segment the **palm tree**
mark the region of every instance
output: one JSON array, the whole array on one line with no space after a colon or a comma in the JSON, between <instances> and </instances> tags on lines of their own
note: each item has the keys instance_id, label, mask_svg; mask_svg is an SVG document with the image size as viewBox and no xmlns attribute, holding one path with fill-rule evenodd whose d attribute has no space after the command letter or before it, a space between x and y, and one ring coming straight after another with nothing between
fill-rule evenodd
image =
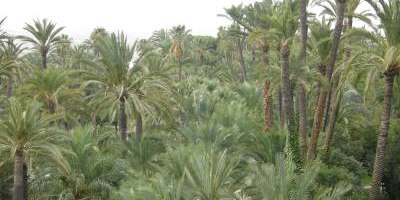
<instances>
[{"instance_id":1,"label":"palm tree","mask_svg":"<svg viewBox=\"0 0 400 200\"><path fill-rule=\"evenodd\" d=\"M24 180L24 165L27 154L41 152L51 152L55 139L56 135L51 133L49 126L49 124L54 118L47 118L40 113L40 108L39 104L35 102L31 103L25 102L21 102L13 98L10 98L8 107L7 114L0 124L0 150L9 152L14 159L14 176L13 199L16 200L21 200L26 199L26 193L27 184Z\"/></svg>"},{"instance_id":2,"label":"palm tree","mask_svg":"<svg viewBox=\"0 0 400 200\"><path fill-rule=\"evenodd\" d=\"M310 163L304 167L302 173L298 173L296 165L293 161L290 156L286 158L281 154L278 154L273 164L266 164L253 167L255 174L253 185L258 191L255 196L258 199L273 200L277 199L288 200L298 200L309 199L313 194L313 189L317 183L316 179L319 171L319 163ZM347 184L340 184L333 188L327 188L319 195L314 195L314 199L342 199L347 192L351 189Z\"/></svg>"},{"instance_id":3,"label":"palm tree","mask_svg":"<svg viewBox=\"0 0 400 200\"><path fill-rule=\"evenodd\" d=\"M96 27L92 32L90 35L90 38L84 42L89 46L92 47L93 52L95 56L99 56L99 53L95 46L96 42L98 42L101 38L105 37L109 34L105 28L100 27Z\"/></svg>"},{"instance_id":4,"label":"palm tree","mask_svg":"<svg viewBox=\"0 0 400 200\"><path fill-rule=\"evenodd\" d=\"M346 0L336 0L337 10L336 12L337 14L336 22L332 37L332 45L330 51L329 58L326 69L326 76L331 86L331 81L334 68L337 58L338 50L343 27L344 14L346 5ZM316 156L317 146L319 134L323 124L323 119L325 108L326 102L326 98L328 94L327 90L322 87L318 97L318 101L314 116L313 126L311 136L310 142L307 153L307 158L312 161Z\"/></svg>"},{"instance_id":5,"label":"palm tree","mask_svg":"<svg viewBox=\"0 0 400 200\"><path fill-rule=\"evenodd\" d=\"M62 107L60 107L63 103L67 103L70 98L79 96L79 88L71 88L70 86L72 82L72 72L67 70L62 70L58 68L51 68L43 70L34 70L32 77L28 78L25 85L22 88L21 92L26 96L34 99L44 104L46 109L49 113L53 114L57 112L62 111Z\"/></svg>"},{"instance_id":6,"label":"palm tree","mask_svg":"<svg viewBox=\"0 0 400 200\"><path fill-rule=\"evenodd\" d=\"M7 34L5 31L3 31L1 27L4 22L6 19L6 17L4 17L4 18L0 20L0 41L6 38Z\"/></svg>"},{"instance_id":7,"label":"palm tree","mask_svg":"<svg viewBox=\"0 0 400 200\"><path fill-rule=\"evenodd\" d=\"M230 179L233 175L236 169L238 164L237 157L228 156L226 151L222 152L217 152L214 150L203 150L198 154L194 154L187 165L185 169L185 173L189 187L192 192L192 196L194 199L215 200L228 198L233 196L233 182L230 181Z\"/></svg>"},{"instance_id":8,"label":"palm tree","mask_svg":"<svg viewBox=\"0 0 400 200\"><path fill-rule=\"evenodd\" d=\"M96 91L94 96L100 97L110 104L111 111L115 113L117 103L118 107L119 119L118 117L119 130L122 140L127 140L128 134L127 129L128 125L127 116L132 113L135 114L136 124L136 136L139 141L142 135L143 118L147 114L154 116L155 112L166 110L168 106L170 90L165 78L160 71L154 71L150 68L141 62L145 58L147 54L140 51L136 58L134 53L138 51L135 45L131 46L127 43L127 39L123 33L119 34L112 33L111 35L100 39L96 44L100 57L99 63L92 63L92 70L87 71L86 75L88 80L88 85L93 84L97 86L100 90Z\"/></svg>"},{"instance_id":9,"label":"palm tree","mask_svg":"<svg viewBox=\"0 0 400 200\"><path fill-rule=\"evenodd\" d=\"M66 67L67 63L67 59L71 57L72 45L71 47L72 42L72 38L65 34L62 34L58 37L60 38L60 42L56 44L55 51L57 63L58 64L62 67Z\"/></svg>"},{"instance_id":10,"label":"palm tree","mask_svg":"<svg viewBox=\"0 0 400 200\"><path fill-rule=\"evenodd\" d=\"M229 9L225 9L225 11L227 15L220 15L234 21L234 24L229 27L228 32L229 34L235 42L234 42L237 49L237 55L240 66L240 78L241 82L247 81L246 80L247 74L246 63L245 65L244 54L244 49L246 42L247 38L247 31L253 31L254 26L250 25L250 20L248 19L249 15L248 16L246 12L247 10L241 5L237 6L233 6Z\"/></svg>"},{"instance_id":11,"label":"palm tree","mask_svg":"<svg viewBox=\"0 0 400 200\"><path fill-rule=\"evenodd\" d=\"M190 34L190 30L187 30L185 26L184 25L180 25L172 28L169 32L171 36L172 42L170 49L170 53L173 55L177 62L179 70L178 75L178 80L182 80L182 68L185 51L187 41Z\"/></svg>"},{"instance_id":12,"label":"palm tree","mask_svg":"<svg viewBox=\"0 0 400 200\"><path fill-rule=\"evenodd\" d=\"M10 98L13 92L13 81L15 77L19 63L19 58L24 49L21 44L16 44L14 39L12 38L8 38L7 40L0 44L0 76L2 76L7 77L8 81L7 82L7 87L6 96Z\"/></svg>"},{"instance_id":13,"label":"palm tree","mask_svg":"<svg viewBox=\"0 0 400 200\"><path fill-rule=\"evenodd\" d=\"M290 65L289 61L290 55L290 48L289 48L291 40L290 40L294 35L297 29L298 23L297 23L299 15L298 2L289 0L284 0L280 5L278 4L274 11L272 19L274 25L274 29L278 30L280 35L281 42L280 46L281 68L281 78L283 110L285 114L286 119L287 127L289 131L289 147L293 154L295 160L298 162L300 158L298 144L298 140L296 122L294 114L294 110L292 90L292 86L290 78Z\"/></svg>"},{"instance_id":14,"label":"palm tree","mask_svg":"<svg viewBox=\"0 0 400 200\"><path fill-rule=\"evenodd\" d=\"M393 94L393 84L395 76L399 74L400 70L400 38L399 34L400 28L400 0L395 0L386 2L382 0L377 3L371 0L366 0L375 11L381 22L383 31L384 31L386 37L385 44L386 51L383 57L378 57L378 60L380 68L383 72L385 83L385 90L383 104L383 109L381 117L379 133L377 141L376 153L375 157L370 194L370 199L373 200L379 199L382 178L384 170L384 160L387 142L389 126L390 125L391 101Z\"/></svg>"},{"instance_id":15,"label":"palm tree","mask_svg":"<svg viewBox=\"0 0 400 200\"><path fill-rule=\"evenodd\" d=\"M61 42L61 38L59 36L60 32L65 28L63 27L57 27L56 24L46 19L42 20L34 20L33 25L29 24L25 24L24 30L28 31L31 36L19 36L22 40L30 43L33 45L33 49L39 52L41 56L42 66L41 64L42 69L47 69L47 62L48 56L55 48L57 43Z\"/></svg>"},{"instance_id":16,"label":"palm tree","mask_svg":"<svg viewBox=\"0 0 400 200\"><path fill-rule=\"evenodd\" d=\"M36 192L31 195L37 199L47 199L52 196L62 199L72 199L76 200L85 199L109 199L112 187L117 185L118 181L125 175L124 172L123 161L118 159L113 158L109 155L103 152L96 143L98 138L93 137L93 129L90 127L78 127L70 131L67 138L63 142L65 145L63 151L57 153L52 155L53 166L43 170L33 182L32 186Z\"/></svg>"},{"instance_id":17,"label":"palm tree","mask_svg":"<svg viewBox=\"0 0 400 200\"><path fill-rule=\"evenodd\" d=\"M133 60L134 52L134 48L127 43L127 39L123 33L117 35L113 33L109 36L101 37L95 44L96 48L99 52L100 56L100 65L96 65L94 71L88 71L89 78L88 76L89 81L97 84L113 96L111 98L116 98L115 100L119 102L119 119L118 117L119 130L122 140L127 140L127 125L126 102L128 93L127 90L129 85L133 83L129 82L132 75L133 77L134 68L129 66Z\"/></svg>"},{"instance_id":18,"label":"palm tree","mask_svg":"<svg viewBox=\"0 0 400 200\"><path fill-rule=\"evenodd\" d=\"M168 30L164 29L160 29L160 30L153 32L153 33L149 40L151 41L152 45L156 46L154 47L161 51L162 57L166 57L170 52L172 43L171 35L170 35Z\"/></svg>"}]
</instances>

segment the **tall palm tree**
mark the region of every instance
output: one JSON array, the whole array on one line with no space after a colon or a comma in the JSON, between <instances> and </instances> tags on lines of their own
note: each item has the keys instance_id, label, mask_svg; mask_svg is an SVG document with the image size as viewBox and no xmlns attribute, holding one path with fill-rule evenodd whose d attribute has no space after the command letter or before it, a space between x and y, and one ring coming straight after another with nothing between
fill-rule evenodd
<instances>
[{"instance_id":1,"label":"tall palm tree","mask_svg":"<svg viewBox=\"0 0 400 200\"><path fill-rule=\"evenodd\" d=\"M160 71L154 71L147 67L147 69L141 61L146 57L147 53L142 52L138 52L137 45L131 46L128 44L127 39L123 33L119 34L112 33L110 36L103 37L96 43L96 47L100 55L99 63L92 63L91 69L87 71L86 75L88 80L88 85L94 84L99 90L94 92L95 99L99 97L109 103L113 114L117 109L119 114L118 121L119 130L122 140L128 140L128 115L134 114L136 121L136 136L138 140L141 138L143 129L143 121L144 115L148 114L154 116L157 111L165 110L169 102L168 98L171 91ZM104 101L99 102L104 104ZM118 104L118 109L115 108Z\"/></svg>"},{"instance_id":2,"label":"tall palm tree","mask_svg":"<svg viewBox=\"0 0 400 200\"><path fill-rule=\"evenodd\" d=\"M128 95L127 89L130 84L130 79L135 69L129 65L133 62L134 48L128 44L127 39L123 33L117 34L112 33L110 36L106 36L99 38L95 45L100 55L100 65L96 65L94 69L96 71L89 71L89 81L97 84L113 96L119 105L119 119L118 117L119 130L122 140L127 140L128 133L127 130L127 125L126 102Z\"/></svg>"},{"instance_id":3,"label":"tall palm tree","mask_svg":"<svg viewBox=\"0 0 400 200\"><path fill-rule=\"evenodd\" d=\"M382 178L384 170L384 160L390 123L391 105L391 101L393 94L393 84L395 76L399 74L400 70L400 35L398 34L400 31L400 0L394 0L386 2L382 0L377 3L377 2L370 0L366 0L376 13L380 20L382 25L382 28L385 34L385 41L384 45L386 49L384 56L378 57L379 64L380 68L383 72L385 83L385 90L383 104L383 108L377 144L373 170L371 187L369 196L371 200L379 199Z\"/></svg>"},{"instance_id":4,"label":"tall palm tree","mask_svg":"<svg viewBox=\"0 0 400 200\"><path fill-rule=\"evenodd\" d=\"M299 124L300 146L303 158L306 158L307 144L307 114L306 110L307 106L305 85L300 82L298 90ZM308 29L307 16L307 8L308 0L301 0L300 3L300 24L299 24L301 36L300 51L299 58L301 65L305 65L306 61Z\"/></svg>"},{"instance_id":5,"label":"tall palm tree","mask_svg":"<svg viewBox=\"0 0 400 200\"><path fill-rule=\"evenodd\" d=\"M286 0L281 3L274 6L276 6L272 16L272 21L275 30L279 31L279 37L281 41L280 46L281 72L282 100L283 105L282 107L285 114L286 119L287 127L289 131L289 147L293 155L294 159L298 162L300 158L298 145L299 139L297 133L297 129L296 122L294 114L293 95L292 88L292 81L290 78L290 45L292 42L291 38L294 36L298 26L299 9L298 8L299 5L297 1Z\"/></svg>"},{"instance_id":6,"label":"tall palm tree","mask_svg":"<svg viewBox=\"0 0 400 200\"><path fill-rule=\"evenodd\" d=\"M326 76L330 85L331 83L332 75L337 58L340 40L342 32L343 26L344 14L347 0L336 0L337 15L336 22L332 37L332 45L330 51L329 58L326 69ZM318 139L323 123L323 119L328 91L324 88L321 87L320 93L318 96L318 101L316 109L314 115L314 119L310 142L307 153L307 159L311 160L315 159L316 155Z\"/></svg>"},{"instance_id":7,"label":"tall palm tree","mask_svg":"<svg viewBox=\"0 0 400 200\"><path fill-rule=\"evenodd\" d=\"M190 30L187 30L185 26L184 25L180 25L172 28L169 32L169 35L170 33L172 39L172 43L170 48L170 52L176 60L179 69L178 76L178 80L182 80L182 68L184 56L188 38L190 34Z\"/></svg>"},{"instance_id":8,"label":"tall palm tree","mask_svg":"<svg viewBox=\"0 0 400 200\"><path fill-rule=\"evenodd\" d=\"M24 30L29 32L30 36L19 36L22 40L30 43L33 45L33 49L39 52L41 56L41 65L42 69L47 69L47 64L48 56L55 48L57 43L61 42L59 35L64 28L65 27L57 27L56 24L46 19L40 20L34 20L33 25L29 24L25 24Z\"/></svg>"},{"instance_id":9,"label":"tall palm tree","mask_svg":"<svg viewBox=\"0 0 400 200\"><path fill-rule=\"evenodd\" d=\"M251 17L251 11L247 8L243 8L243 5L233 6L225 10L227 15L220 15L234 21L234 24L229 27L228 32L229 34L235 42L234 42L237 49L237 55L240 67L240 78L241 82L245 82L247 75L247 69L244 57L244 52L246 44L247 38L247 32L255 30L254 24L249 23L256 18Z\"/></svg>"},{"instance_id":10,"label":"tall palm tree","mask_svg":"<svg viewBox=\"0 0 400 200\"><path fill-rule=\"evenodd\" d=\"M31 103L25 102L21 102L13 98L11 98L8 105L7 114L0 124L0 151L8 151L14 160L14 176L13 199L16 200L21 200L26 199L26 183L24 180L24 165L27 154L37 152L51 152L54 143L56 135L50 132L49 124L55 117L50 118L43 116L40 112L40 108L39 104L35 102Z\"/></svg>"}]
</instances>

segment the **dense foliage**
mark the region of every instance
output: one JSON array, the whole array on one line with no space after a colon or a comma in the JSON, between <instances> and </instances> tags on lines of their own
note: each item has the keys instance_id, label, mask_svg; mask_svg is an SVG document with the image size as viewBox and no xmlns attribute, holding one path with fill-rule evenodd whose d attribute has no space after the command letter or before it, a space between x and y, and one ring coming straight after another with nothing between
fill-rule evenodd
<instances>
[{"instance_id":1,"label":"dense foliage","mask_svg":"<svg viewBox=\"0 0 400 200\"><path fill-rule=\"evenodd\" d=\"M131 44L124 33L111 33L103 28L96 28L85 42L77 44L55 23L45 19L26 24L24 36L10 35L0 27L0 199L80 199L118 199L209 200L232 199L240 200L369 199L400 199L400 77L400 0L328 0L324 1L290 0L277 1L264 0L246 6L242 5L227 8L223 16L231 20L231 25L220 28L217 37L192 35L190 30L183 25L156 31L147 39L138 40ZM368 5L369 11L358 12L361 4ZM0 25L8 21L3 19Z\"/></svg>"}]
</instances>

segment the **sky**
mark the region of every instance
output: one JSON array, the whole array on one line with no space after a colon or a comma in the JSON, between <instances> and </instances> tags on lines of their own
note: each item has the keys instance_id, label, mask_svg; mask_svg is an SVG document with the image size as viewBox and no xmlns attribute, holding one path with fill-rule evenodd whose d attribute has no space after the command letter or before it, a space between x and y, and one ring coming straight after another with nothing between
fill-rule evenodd
<instances>
[{"instance_id":1,"label":"sky","mask_svg":"<svg viewBox=\"0 0 400 200\"><path fill-rule=\"evenodd\" d=\"M3 0L0 10L0 18L7 17L3 28L8 32L12 34L24 34L23 28L26 22L30 23L35 19L39 19L46 18L65 28L63 32L69 35L77 42L88 38L93 29L97 27L103 27L110 31L124 31L130 40L149 37L154 31L163 28L169 28L173 26L182 24L191 29L193 34L200 35L216 35L218 27L222 25L227 25L230 21L222 17L216 16L219 14L224 14L224 9L232 5L247 4L257 1L255 0Z\"/></svg>"},{"instance_id":2,"label":"sky","mask_svg":"<svg viewBox=\"0 0 400 200\"><path fill-rule=\"evenodd\" d=\"M0 19L7 17L3 28L9 33L16 35L27 34L23 29L26 22L31 23L35 19L41 19L46 18L66 28L62 31L73 38L75 42L80 42L88 38L93 29L97 27L102 27L111 32L122 31L128 35L128 39L132 41L143 38L148 38L153 32L162 28L170 28L177 25L183 25L192 30L192 34L199 35L209 35L216 36L219 27L231 23L228 19L218 16L218 14L224 14L224 8L228 8L232 5L245 4L245 5L258 1L256 0L3 0L0 9ZM357 10L364 10L368 7L363 3ZM318 8L312 7L311 12L318 12ZM359 24L356 20L355 25Z\"/></svg>"}]
</instances>

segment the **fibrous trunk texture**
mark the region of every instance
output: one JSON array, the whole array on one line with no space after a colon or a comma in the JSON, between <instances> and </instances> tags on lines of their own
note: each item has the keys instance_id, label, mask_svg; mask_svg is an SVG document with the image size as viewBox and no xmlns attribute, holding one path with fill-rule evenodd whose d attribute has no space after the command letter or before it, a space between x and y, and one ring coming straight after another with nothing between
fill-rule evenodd
<instances>
[{"instance_id":1,"label":"fibrous trunk texture","mask_svg":"<svg viewBox=\"0 0 400 200\"><path fill-rule=\"evenodd\" d=\"M306 158L307 146L307 113L306 92L304 84L299 84L298 99L299 120L299 134L300 138L299 138L301 153L302 158L305 159Z\"/></svg>"},{"instance_id":2,"label":"fibrous trunk texture","mask_svg":"<svg viewBox=\"0 0 400 200\"><path fill-rule=\"evenodd\" d=\"M270 93L270 81L268 80L266 80L264 84L264 95L263 93L264 99L264 131L266 132L270 129L271 121L271 102L272 104Z\"/></svg>"},{"instance_id":3,"label":"fibrous trunk texture","mask_svg":"<svg viewBox=\"0 0 400 200\"><path fill-rule=\"evenodd\" d=\"M282 89L282 93L283 105L282 107L285 114L287 126L289 134L289 148L293 155L293 159L297 162L299 161L298 136L295 129L297 129L293 113L293 106L292 89L290 83L289 60L290 51L287 40L282 43L281 50L281 55L282 67L281 71Z\"/></svg>"},{"instance_id":4,"label":"fibrous trunk texture","mask_svg":"<svg viewBox=\"0 0 400 200\"><path fill-rule=\"evenodd\" d=\"M372 178L372 182L370 191L369 196L370 200L378 200L380 196L380 191L382 178L384 170L384 160L386 147L387 143L388 133L390 123L390 119L391 101L393 94L393 89L394 75L392 74L385 73L385 91L383 104L383 108L379 132L377 143L375 158L373 171Z\"/></svg>"},{"instance_id":5,"label":"fibrous trunk texture","mask_svg":"<svg viewBox=\"0 0 400 200\"><path fill-rule=\"evenodd\" d=\"M14 163L14 176L13 195L13 200L24 200L24 175L24 171L23 167L24 163L24 155L23 150L17 150L15 154Z\"/></svg>"},{"instance_id":6,"label":"fibrous trunk texture","mask_svg":"<svg viewBox=\"0 0 400 200\"><path fill-rule=\"evenodd\" d=\"M121 97L119 103L119 119L118 123L119 125L119 129L120 135L122 140L125 141L127 140L127 118L125 108L125 99Z\"/></svg>"}]
</instances>

